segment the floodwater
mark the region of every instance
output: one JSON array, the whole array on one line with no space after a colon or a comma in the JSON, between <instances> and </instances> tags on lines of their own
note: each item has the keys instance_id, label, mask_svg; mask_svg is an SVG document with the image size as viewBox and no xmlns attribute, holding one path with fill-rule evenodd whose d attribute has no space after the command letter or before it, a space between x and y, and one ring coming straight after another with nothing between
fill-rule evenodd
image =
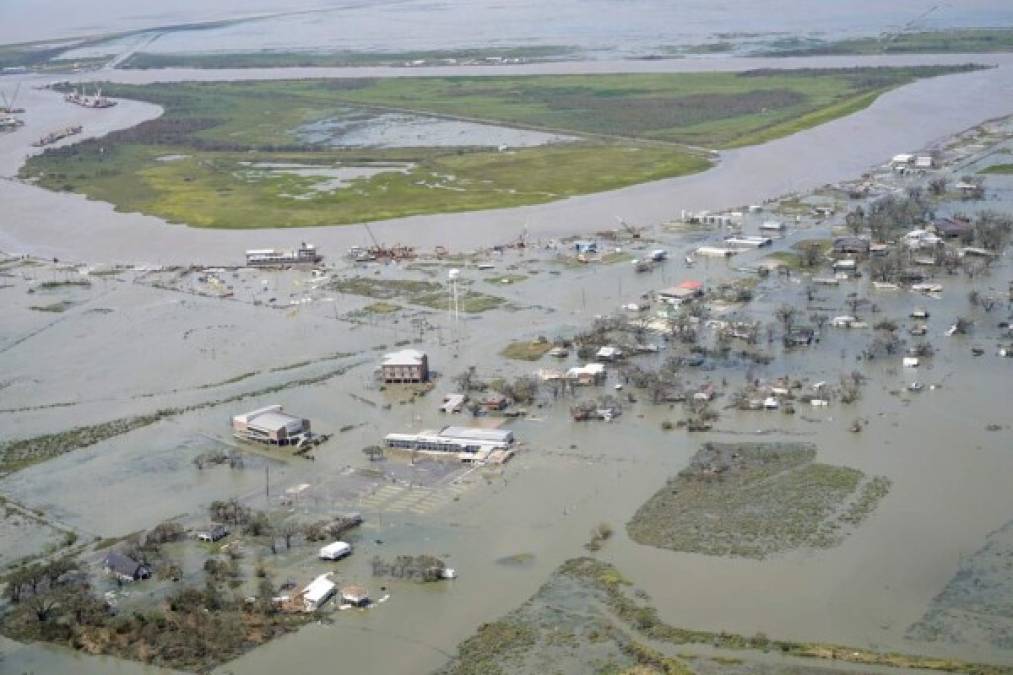
<instances>
[{"instance_id":1,"label":"floodwater","mask_svg":"<svg viewBox=\"0 0 1013 675\"><path fill-rule=\"evenodd\" d=\"M339 116L306 124L295 130L295 135L303 142L339 147L371 147L388 148L421 147L532 147L577 139L568 136L415 114L387 112L378 114L374 112L360 113L349 109Z\"/></svg>"},{"instance_id":2,"label":"floodwater","mask_svg":"<svg viewBox=\"0 0 1013 675\"><path fill-rule=\"evenodd\" d=\"M898 153L926 147L986 119L1013 113L1013 55L950 55L803 59L735 59L692 61L537 64L519 67L412 70L372 68L356 69L284 69L225 71L107 71L87 77L134 83L161 81L305 77L455 74L622 72L685 72L705 69L738 70L767 67L875 65L978 62L998 66L991 69L919 81L885 94L868 108L853 115L765 144L721 153L719 164L707 172L534 206L478 212L409 217L374 223L370 227L380 240L429 247L439 244L461 251L513 240L525 230L535 238L559 237L614 226L617 215L630 222L653 226L671 220L683 210L715 209L760 202L776 196L854 177ZM0 232L0 250L87 261L157 264L238 264L242 250L310 239L327 255L338 255L350 246L371 244L366 231L354 226L293 229L278 232L206 230L166 225L161 219L137 214L117 214L110 206L70 194L54 194L20 182L0 181L0 196L7 210ZM102 112L65 104L55 93L30 90L23 103L40 113L43 121L30 121L23 129L0 137L1 175L14 176L23 156L36 151L29 143L47 130L82 122L87 135L134 124L159 114L155 106L128 102ZM39 82L39 78L25 78L26 83Z\"/></svg>"},{"instance_id":3,"label":"floodwater","mask_svg":"<svg viewBox=\"0 0 1013 675\"><path fill-rule=\"evenodd\" d=\"M567 400L509 424L525 448L502 472L479 473L453 498L399 485L391 497L351 501L318 490L352 466L366 465L359 449L391 430L439 427L447 418L436 411L439 395L451 388L448 378L472 363L489 375L515 376L536 366L489 358L509 340L568 333L650 290L691 277L713 282L768 253L751 251L728 261L701 261L690 271L675 261L713 233L666 229L654 232L633 254L663 245L674 259L651 274L635 275L627 263L564 269L550 262L553 252L508 253L493 259L494 271L464 270L474 289L503 296L520 308L463 320L460 327L439 313L429 315L423 343L441 377L434 393L416 403L384 409L351 396L384 402L370 375L378 354L370 348L409 337L416 331L406 318L350 323L334 319L371 301L349 294L282 309L251 304L263 280L281 299L299 294L310 273L256 271L233 280L239 300L221 300L110 279L98 282L57 322L23 307L38 300L17 290L1 289L10 320L3 330L3 343L41 329L35 336L0 353L0 368L15 384L0 392L3 407L71 401L72 407L0 414L11 437L27 436L118 416L208 400L350 365L349 373L325 382L191 413L25 470L0 483L1 490L99 537L139 529L169 515L199 513L210 500L233 493L257 501L264 485L259 465L236 471L221 466L198 473L190 464L203 436L226 441L228 414L277 401L311 418L320 432L355 424L315 452L317 460L272 463L273 491L307 482L316 508L360 509L368 522L355 541L356 553L340 569L341 578L378 586L368 575L370 557L425 552L445 556L461 577L435 586L393 581L389 601L367 612L341 612L330 625L311 625L221 668L221 672L273 673L294 663L308 670L339 656L350 669L376 673L417 673L438 666L475 627L510 610L535 591L561 561L580 553L593 525L611 522L617 532L602 554L651 595L665 619L676 625L837 642L1013 664L1013 653L913 642L903 635L957 570L960 556L972 552L1013 513L1008 477L1013 467L1010 430L987 432L986 424L1007 422L1008 361L995 358L992 338L942 338L949 319L966 309L967 281L946 278L943 299L931 300L905 292L877 293L856 282L889 316L904 317L910 306L928 304L930 337L940 351L918 377L941 388L915 395L890 393L909 381L894 359L862 365L854 360L868 338L855 332L829 330L817 352L784 356L756 373L833 380L840 371L861 368L871 379L859 404L797 413L723 412L715 433L700 437L660 430L661 420L678 418L682 411L640 404L629 407L615 424L574 425L566 418ZM836 549L790 553L759 562L682 554L633 545L621 526L637 507L686 463L703 440L805 439L819 445L821 461L891 478L894 487L871 518ZM13 647L4 663L15 671L156 673L135 665L86 658L43 647ZM769 316L781 302L797 302L802 286L771 279L760 285L754 313ZM403 267L334 263L327 273L440 280ZM1013 181L997 177L992 200L974 208L1013 208ZM741 381L737 366L685 376L688 380ZM854 283L822 291L821 305L841 308ZM827 233L825 227L806 223L774 247ZM985 284L1003 290L1013 273L1006 256ZM494 283L514 265L533 276L512 286ZM45 268L16 268L34 281L63 278ZM522 553L534 556L526 567L497 564L497 559ZM860 437L846 430L855 417L870 421ZM240 382L201 389L247 372L259 373ZM971 342L988 345L987 356L971 357ZM270 368L304 361L313 363L277 373ZM979 321L985 336L999 314ZM101 306L115 309L111 314L88 313Z\"/></svg>"},{"instance_id":4,"label":"floodwater","mask_svg":"<svg viewBox=\"0 0 1013 675\"><path fill-rule=\"evenodd\" d=\"M980 360L970 355L971 338L942 338L949 319L967 310L967 281L947 278L942 300L867 291L889 316L904 316L911 305L931 303L930 336L940 351L919 378L942 387L916 395L896 394L908 378L894 361L855 363L866 339L831 331L817 353L784 355L756 374L832 378L859 366L871 379L859 404L794 415L724 412L711 439L785 438L817 442L820 460L891 478L894 488L869 520L834 550L796 552L759 562L688 555L636 546L627 540L621 524L696 451L701 438L660 429L682 411L638 403L613 424L572 425L564 401L509 424L526 447L502 472L476 473L458 494L414 499L412 487L357 503L321 494L320 508L361 506L367 525L342 575L376 585L366 574L371 556L426 552L444 555L461 577L438 585L391 584L391 601L365 613L346 612L259 649L220 670L257 674L334 664L369 673L416 673L438 666L479 625L519 605L564 559L580 554L592 525L609 521L617 532L602 554L651 595L664 618L674 624L1013 663L1013 654L967 646L927 645L903 637L958 568L960 556L974 551L1013 514L1011 434L1008 427L989 433L985 425L1008 421L1009 361L995 358L993 337ZM28 310L39 299L23 292L29 282L72 274L25 267L0 292L5 319L0 326L0 408L0 424L6 440L163 408L199 403L348 367L348 373L316 384L202 409L39 465L0 482L0 489L98 536L135 531L170 515L198 513L217 496L260 494L261 471L218 467L198 475L189 460L203 445L227 439L228 415L279 399L326 432L353 425L316 451L317 461L272 463L272 479L281 490L305 481L317 485L365 462L359 449L392 430L441 426L436 404L454 374L475 363L486 374L519 375L533 367L490 357L510 340L570 333L649 290L692 277L710 282L767 253L746 252L732 261L702 261L690 271L676 263L705 233L663 229L648 233L673 252L673 261L651 274L637 276L627 264L555 269L542 252L504 253L489 278L502 276L511 264L537 274L513 285L487 283L475 268L464 271L476 290L503 296L519 308L454 322L439 313L429 315L423 343L442 378L428 398L388 409L372 381L373 347L411 337L416 331L407 318L350 322L341 318L371 301L348 295L282 308L201 296L108 278L88 288L51 294L76 303L58 316ZM1013 58L998 56L998 69L919 82L886 95L865 112L762 146L724 153L717 168L702 174L524 209L406 219L371 226L379 239L420 244L452 243L455 250L508 241L526 227L538 239L616 226L615 215L649 226L671 220L681 209L715 208L755 202L858 175L893 154L930 145L985 118L1013 113ZM357 227L271 232L215 232L168 225L154 218L116 213L107 205L5 179L0 191L6 209L0 229L0 250L97 263L239 262L244 249L310 240L329 256L330 274L366 273L384 278L430 278L394 265L353 270L338 258L345 246L369 241ZM53 93L33 91L24 103L40 113L30 133L0 137L4 175L13 175L28 144L48 124L70 124L89 114L86 134L130 125L158 114L156 107L126 102L107 112L67 106ZM0 644L11 672L153 673L162 671L47 647ZM798 302L802 286L769 279L760 288L755 313L769 315L781 302ZM1013 209L1013 186L1008 178L994 178L988 208ZM269 288L300 296L297 281L264 271ZM985 283L1004 290L1013 273L1007 255ZM741 381L741 369L721 368L686 378ZM827 233L826 228L807 223L775 247ZM841 307L853 285L822 291L827 306ZM528 566L497 565L498 558L523 553L534 556ZM846 430L858 416L870 422L859 437ZM998 314L979 319L988 337Z\"/></svg>"},{"instance_id":5,"label":"floodwater","mask_svg":"<svg viewBox=\"0 0 1013 675\"><path fill-rule=\"evenodd\" d=\"M258 13L325 7L326 11L288 14L210 29L153 33L159 37L142 49L161 53L276 50L326 50L389 53L470 48L565 46L577 48L582 56L610 58L651 54L672 46L720 41L762 45L785 37L821 38L874 35L903 28L928 30L952 27L1013 25L1013 9L1000 0L977 0L933 5L922 0L825 2L802 0L676 0L564 0L548 4L531 0L500 2L493 0L379 0L307 3L301 6L261 0L238 7L194 7L191 1L169 10L158 4L158 18L148 21L148 26ZM10 11L16 22L0 34L0 40L14 42L62 34L103 33L146 25L135 17L154 2L132 3L129 12L117 11L118 1L88 17L88 25L95 26L104 13L109 17L101 29L86 30L75 12L44 28L21 23L39 11L22 0ZM71 53L78 56L111 54L121 45L99 46ZM65 4L68 0L46 0L38 5L48 9Z\"/></svg>"}]
</instances>

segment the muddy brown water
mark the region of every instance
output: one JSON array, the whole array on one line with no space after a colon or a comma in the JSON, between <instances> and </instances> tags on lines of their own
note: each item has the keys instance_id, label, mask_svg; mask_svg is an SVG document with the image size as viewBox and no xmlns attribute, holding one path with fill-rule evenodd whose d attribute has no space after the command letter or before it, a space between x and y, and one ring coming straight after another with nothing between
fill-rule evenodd
<instances>
[{"instance_id":1,"label":"muddy brown water","mask_svg":"<svg viewBox=\"0 0 1013 675\"><path fill-rule=\"evenodd\" d=\"M565 418L566 400L509 425L526 447L502 473L479 474L453 499L415 511L360 504L367 523L355 555L340 567L342 577L378 586L367 574L370 556L425 552L444 555L461 577L435 586L390 582L391 599L371 611L338 613L333 623L309 626L225 666L221 672L262 673L343 665L366 673L416 673L438 666L477 625L502 615L531 596L560 562L581 552L593 525L609 521L617 532L601 554L652 596L664 619L676 625L1013 663L1013 654L970 645L926 645L903 637L957 570L960 557L972 552L1013 514L1011 433L1008 424L1009 361L996 358L993 326L1001 314L981 315L980 337L942 338L948 319L966 311L967 281L947 278L942 299L869 291L885 314L902 318L913 304L931 307L930 339L941 350L917 378L942 387L919 394L892 395L911 379L895 359L858 365L854 359L869 337L831 329L816 351L786 355L757 373L829 379L856 366L871 377L859 404L784 414L724 412L715 433L699 436L661 430L662 420L680 418L681 410L638 404L612 424L574 425ZM17 438L181 404L212 400L348 365L349 372L321 383L189 413L25 470L0 482L0 490L97 536L124 534L171 515L199 513L211 499L232 494L256 498L264 483L259 466L236 472L220 466L198 474L189 462L204 435L227 440L227 415L280 400L327 432L354 423L316 452L317 461L272 463L272 481L281 489L367 464L359 450L391 430L437 427L447 419L435 410L439 394L452 388L444 378L430 396L412 405L369 406L349 393L382 403L386 397L370 384L376 344L392 344L413 332L405 319L353 324L333 318L371 302L353 295L281 310L194 296L114 280L96 281L89 290L60 292L80 302L60 316L30 311L25 285L57 272L19 268L14 289L0 289L6 319L0 326L0 372L10 385L0 391L0 408L33 408L0 414L3 438ZM667 478L685 465L702 440L784 439L814 441L819 460L889 477L894 486L872 517L836 549L794 552L762 561L711 558L637 546L626 538L622 524ZM644 222L669 218L686 201L664 195L699 195L700 204L739 204L782 191L857 173L888 155L936 140L1008 108L1009 65L997 70L918 83L892 93L865 112L751 151L771 163L761 172L726 156L719 169L694 177L523 210L442 217L450 233L471 223L475 245L507 239L500 224L528 218L539 235L614 225L611 213L620 204L639 209ZM454 322L439 312L428 317L440 328L424 336L434 367L448 377L475 363L487 373L521 374L537 366L502 362L494 354L511 339L569 333L647 291L687 278L718 279L764 254L746 253L731 262L703 261L688 271L677 256L706 234L675 230L656 234L675 259L650 275L635 275L627 263L566 269L541 261L538 275L508 287L476 283L476 289L503 296L522 308ZM193 252L218 262L279 233L218 233L164 225L153 219L113 213L105 206L4 181L20 219L4 217L1 248L24 237L21 250L91 261L180 259ZM4 668L14 672L148 673L165 671L43 647L4 643ZM760 286L755 312L769 315L781 302L799 302L802 285L771 280ZM1013 209L1010 179L994 178L994 199L980 206ZM1007 255L985 283L1003 290L1012 275ZM314 229L336 251L353 228ZM822 292L824 305L842 307L851 284ZM395 266L374 266L358 272L401 279L412 274ZM977 97L974 111L941 95L943 88ZM493 277L524 258L512 251L497 261ZM737 386L743 371L731 368L709 374ZM828 233L810 225L777 245ZM114 113L136 121L153 111L125 106ZM496 564L501 557L532 554L526 566ZM237 383L200 389L253 370L259 374ZM857 416L870 421L859 436L846 430ZM334 495L327 504L343 509L357 505ZM311 361L292 371L270 372L271 367ZM980 359L969 352L978 341L989 347ZM984 430L991 422L1005 425L999 433Z\"/></svg>"}]
</instances>

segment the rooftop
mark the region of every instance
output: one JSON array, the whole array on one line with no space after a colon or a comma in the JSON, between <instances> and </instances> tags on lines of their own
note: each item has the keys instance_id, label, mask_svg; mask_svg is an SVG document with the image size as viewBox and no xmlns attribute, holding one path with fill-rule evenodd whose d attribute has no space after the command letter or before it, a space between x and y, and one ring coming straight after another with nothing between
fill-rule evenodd
<instances>
[{"instance_id":1,"label":"rooftop","mask_svg":"<svg viewBox=\"0 0 1013 675\"><path fill-rule=\"evenodd\" d=\"M384 355L383 366L420 366L426 357L425 353L421 351L413 349L406 349L395 352L392 352Z\"/></svg>"}]
</instances>

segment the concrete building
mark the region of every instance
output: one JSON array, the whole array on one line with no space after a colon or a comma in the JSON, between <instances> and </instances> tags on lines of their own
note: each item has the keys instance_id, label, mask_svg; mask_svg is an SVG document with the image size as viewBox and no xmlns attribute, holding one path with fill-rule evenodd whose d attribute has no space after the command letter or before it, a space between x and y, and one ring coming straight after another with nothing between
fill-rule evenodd
<instances>
[{"instance_id":1,"label":"concrete building","mask_svg":"<svg viewBox=\"0 0 1013 675\"><path fill-rule=\"evenodd\" d=\"M232 417L232 424L234 436L241 439L276 445L299 444L310 439L310 420L290 415L284 412L281 405L273 405L243 414Z\"/></svg>"},{"instance_id":2,"label":"concrete building","mask_svg":"<svg viewBox=\"0 0 1013 675\"><path fill-rule=\"evenodd\" d=\"M384 383L393 384L414 384L427 382L429 378L428 357L424 352L412 349L403 350L386 354L382 366L382 375Z\"/></svg>"},{"instance_id":3,"label":"concrete building","mask_svg":"<svg viewBox=\"0 0 1013 675\"><path fill-rule=\"evenodd\" d=\"M468 460L467 455L483 454L487 455L493 451L508 449L514 442L513 431L501 429L483 429L467 427L449 426L440 431L424 431L417 433L395 433L387 434L384 441L386 447L439 455L456 454L462 459Z\"/></svg>"}]
</instances>

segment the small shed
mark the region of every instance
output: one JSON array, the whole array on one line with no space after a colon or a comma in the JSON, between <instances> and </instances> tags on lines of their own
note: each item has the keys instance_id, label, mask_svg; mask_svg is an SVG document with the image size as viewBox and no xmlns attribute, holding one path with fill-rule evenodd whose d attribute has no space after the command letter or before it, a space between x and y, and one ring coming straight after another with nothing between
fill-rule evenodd
<instances>
[{"instance_id":1,"label":"small shed","mask_svg":"<svg viewBox=\"0 0 1013 675\"><path fill-rule=\"evenodd\" d=\"M334 595L337 586L331 581L328 574L322 574L316 578L306 586L300 594L303 602L303 611L308 612L316 611Z\"/></svg>"},{"instance_id":2,"label":"small shed","mask_svg":"<svg viewBox=\"0 0 1013 675\"><path fill-rule=\"evenodd\" d=\"M369 605L370 601L367 589L359 585L348 585L340 588L340 595L342 603L356 607L365 607Z\"/></svg>"}]
</instances>

